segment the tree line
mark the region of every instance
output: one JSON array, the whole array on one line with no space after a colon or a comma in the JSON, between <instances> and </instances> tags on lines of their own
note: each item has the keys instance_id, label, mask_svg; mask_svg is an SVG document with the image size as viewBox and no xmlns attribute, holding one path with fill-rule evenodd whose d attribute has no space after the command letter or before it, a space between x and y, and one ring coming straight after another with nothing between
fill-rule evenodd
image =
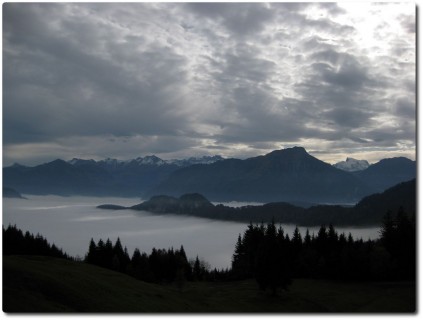
<instances>
[{"instance_id":1,"label":"tree line","mask_svg":"<svg viewBox=\"0 0 423 320\"><path fill-rule=\"evenodd\" d=\"M185 281L197 281L204 280L208 274L208 267L207 263L201 260L197 256L195 260L188 260L183 245L179 249L159 249L153 248L150 254L143 252L136 248L130 258L126 247L123 247L118 237L114 245L109 238L104 242L101 238L97 243L91 238L89 248L84 260L85 262L124 273L143 281L158 283L176 283L181 286Z\"/></svg>"},{"instance_id":2,"label":"tree line","mask_svg":"<svg viewBox=\"0 0 423 320\"><path fill-rule=\"evenodd\" d=\"M58 258L73 259L72 257L65 253L59 248L54 244L50 244L44 237L39 234L34 235L27 231L24 234L22 230L18 229L16 225L10 225L5 229L3 225L3 255L36 255L49 256Z\"/></svg>"},{"instance_id":3,"label":"tree line","mask_svg":"<svg viewBox=\"0 0 423 320\"><path fill-rule=\"evenodd\" d=\"M274 294L278 288L287 288L291 282L293 278L322 278L347 281L415 280L416 273L416 236L415 221L400 208L395 217L389 212L385 217L379 240L354 240L351 235L339 234L332 225L321 227L316 235L310 235L308 229L304 237L296 228L291 238L281 227L277 228L274 222L268 224L254 225L250 223L243 235L239 235L232 261L232 276L238 279L255 278L262 289L270 288Z\"/></svg>"}]
</instances>

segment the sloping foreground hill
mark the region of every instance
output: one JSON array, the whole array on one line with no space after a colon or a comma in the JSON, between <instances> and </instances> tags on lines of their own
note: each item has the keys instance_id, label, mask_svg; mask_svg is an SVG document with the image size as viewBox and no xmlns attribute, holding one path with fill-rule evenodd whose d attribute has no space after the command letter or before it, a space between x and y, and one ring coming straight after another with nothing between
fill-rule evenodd
<instances>
[{"instance_id":1,"label":"sloping foreground hill","mask_svg":"<svg viewBox=\"0 0 423 320\"><path fill-rule=\"evenodd\" d=\"M171 286L163 286L144 283L122 274L88 264L60 259L36 256L3 256L3 312L19 312L149 312L173 313L180 312L188 313L233 312L273 312L305 313L310 312L416 312L416 292L414 283L337 283L328 281L299 279L294 281L288 292L282 292L276 297L271 297L269 293L260 292L253 280L229 282L208 282L188 283L181 289Z\"/></svg>"}]
</instances>

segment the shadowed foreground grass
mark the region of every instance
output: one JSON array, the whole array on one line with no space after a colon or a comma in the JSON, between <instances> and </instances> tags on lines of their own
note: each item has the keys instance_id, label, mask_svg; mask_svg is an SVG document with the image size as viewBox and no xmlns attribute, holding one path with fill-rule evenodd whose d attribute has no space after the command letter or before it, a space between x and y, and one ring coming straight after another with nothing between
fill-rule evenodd
<instances>
[{"instance_id":1,"label":"shadowed foreground grass","mask_svg":"<svg viewBox=\"0 0 423 320\"><path fill-rule=\"evenodd\" d=\"M158 285L142 282L125 275L91 265L59 259L36 256L3 256L3 311L8 313L13 312L103 312L186 313L203 313L218 312L229 313L270 312L274 313L285 312L292 313L345 312L349 313L360 312L368 313L373 312L415 312L416 291L414 283L338 283L322 280L296 279L288 292L280 292L276 298L267 293L259 291L254 280L218 283L188 283L181 289L168 285Z\"/></svg>"}]
</instances>

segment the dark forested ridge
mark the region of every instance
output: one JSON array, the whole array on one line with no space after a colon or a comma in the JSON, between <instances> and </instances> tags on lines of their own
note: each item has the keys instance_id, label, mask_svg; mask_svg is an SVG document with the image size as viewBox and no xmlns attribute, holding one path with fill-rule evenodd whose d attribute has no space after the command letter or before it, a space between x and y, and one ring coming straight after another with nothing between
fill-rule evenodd
<instances>
[{"instance_id":1,"label":"dark forested ridge","mask_svg":"<svg viewBox=\"0 0 423 320\"><path fill-rule=\"evenodd\" d=\"M97 208L106 209L128 209L148 211L154 213L166 213L190 215L214 219L252 222L273 221L301 225L320 225L324 224L343 225L381 225L383 217L388 210L396 211L401 207L409 213L415 216L416 204L416 179L391 187L380 194L375 194L364 198L353 207L345 207L337 205L319 205L308 208L299 207L286 203L270 203L259 206L247 206L235 208L222 205L214 205L203 196L199 194L186 194L179 198L168 196L156 196L140 204L125 208L121 206L109 205L101 205Z\"/></svg>"},{"instance_id":2,"label":"dark forested ridge","mask_svg":"<svg viewBox=\"0 0 423 320\"><path fill-rule=\"evenodd\" d=\"M416 177L416 162L405 158L384 159L364 170L351 173L340 170L308 154L304 148L295 147L274 151L265 155L242 160L211 157L201 164L195 161L175 162L167 162L153 156L126 162L109 159L101 161L75 159L68 162L59 159L54 161L33 167L18 165L3 168L3 180L5 184L26 194L92 195L103 196L134 196L149 197L162 194L177 196L188 193L200 193L213 201L247 201L270 202L351 203L373 193L380 192L394 185Z\"/></svg>"}]
</instances>

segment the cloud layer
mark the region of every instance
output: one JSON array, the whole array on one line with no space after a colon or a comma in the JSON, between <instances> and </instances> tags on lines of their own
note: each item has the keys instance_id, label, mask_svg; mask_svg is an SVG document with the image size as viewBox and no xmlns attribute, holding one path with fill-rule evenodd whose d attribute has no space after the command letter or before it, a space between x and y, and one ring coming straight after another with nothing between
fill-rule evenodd
<instances>
[{"instance_id":1,"label":"cloud layer","mask_svg":"<svg viewBox=\"0 0 423 320\"><path fill-rule=\"evenodd\" d=\"M349 5L326 3L270 3L145 3L123 4L8 3L3 6L3 112L4 165L18 161L27 163L74 157L93 158L115 157L123 159L154 153L165 158L210 154L238 157L253 156L286 146L302 145L321 159L333 161L353 155L371 160L397 155L414 157L416 126L415 81L415 6L411 4L361 4Z\"/></svg>"}]
</instances>

